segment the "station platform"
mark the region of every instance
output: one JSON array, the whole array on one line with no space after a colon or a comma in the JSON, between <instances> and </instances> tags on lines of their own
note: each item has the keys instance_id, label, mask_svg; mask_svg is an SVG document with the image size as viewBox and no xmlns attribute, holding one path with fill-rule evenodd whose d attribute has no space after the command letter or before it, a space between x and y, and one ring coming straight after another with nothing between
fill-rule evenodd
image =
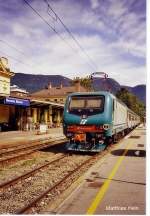
<instances>
[{"instance_id":1,"label":"station platform","mask_svg":"<svg viewBox=\"0 0 150 216\"><path fill-rule=\"evenodd\" d=\"M38 134L38 131L34 130L35 131L16 131L0 132L0 149L7 147L12 147L13 145L17 146L16 145L26 144L34 142L39 141L46 139L50 139L51 140L56 139L60 137L61 138L66 137L63 134L62 126L58 128L52 128L48 129L47 133L43 134Z\"/></svg>"},{"instance_id":2,"label":"station platform","mask_svg":"<svg viewBox=\"0 0 150 216\"><path fill-rule=\"evenodd\" d=\"M74 190L64 201L62 200L61 204L56 209L51 211L57 214L65 214L69 215L74 214L87 214L91 215L96 214L101 215L144 215L146 211L146 146L145 142L146 130L144 126L139 126L121 141L97 163L83 176L78 181L74 183Z\"/></svg>"}]
</instances>

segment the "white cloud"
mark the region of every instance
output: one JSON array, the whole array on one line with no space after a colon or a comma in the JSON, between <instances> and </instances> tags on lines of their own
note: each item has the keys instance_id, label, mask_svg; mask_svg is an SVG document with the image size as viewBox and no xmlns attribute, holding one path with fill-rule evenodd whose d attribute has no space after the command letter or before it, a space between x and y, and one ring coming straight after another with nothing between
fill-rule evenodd
<instances>
[{"instance_id":1,"label":"white cloud","mask_svg":"<svg viewBox=\"0 0 150 216\"><path fill-rule=\"evenodd\" d=\"M13 33L14 37L25 37L29 39L29 34L27 30L26 32L26 30L22 25L15 23L13 26Z\"/></svg>"},{"instance_id":2,"label":"white cloud","mask_svg":"<svg viewBox=\"0 0 150 216\"><path fill-rule=\"evenodd\" d=\"M92 9L96 9L99 5L99 0L90 0Z\"/></svg>"},{"instance_id":3,"label":"white cloud","mask_svg":"<svg viewBox=\"0 0 150 216\"><path fill-rule=\"evenodd\" d=\"M139 22L138 15L132 12L127 14L127 9L122 1L116 1L118 4L113 3L114 1L108 6L108 14L95 13L93 9L99 10L99 1L91 0L91 8L85 8L75 0L73 6L70 1L64 0L62 1L56 1L52 2L52 5L64 22L71 30L76 38L89 56L93 59L97 66L96 70L107 72L111 78L114 78L122 84L131 85L131 86L142 83L145 83L145 66L143 65L136 67L134 62L122 58L121 54L128 53L134 57L145 58L145 25ZM83 53L65 32L58 22L55 28L59 33L61 37L65 38L66 43L60 39L44 22L33 13L30 8L19 5L18 8L23 10L23 14L14 18L11 24L6 20L5 24L9 31L2 31L0 37L24 52L25 56L7 46L3 45L2 44L0 54L2 50L15 58L20 59L27 64L35 66L26 66L20 63L13 61L10 57L9 59L12 70L16 72L20 72L38 74L61 74L72 78L76 76L83 76L88 75L94 71L89 59ZM39 10L52 26L54 26L52 20L46 13L46 5L40 1L34 1L32 4L35 8ZM119 35L117 39L109 40L108 41L107 36L112 37L112 32L116 30L119 26L121 22ZM104 20L100 19L100 15L102 15L109 21L105 23ZM0 22L4 25L4 21L1 16ZM68 43L73 47L74 51L67 45ZM103 13L106 8L103 7ZM115 23L112 23L115 18ZM109 23L110 19L112 22Z\"/></svg>"},{"instance_id":4,"label":"white cloud","mask_svg":"<svg viewBox=\"0 0 150 216\"><path fill-rule=\"evenodd\" d=\"M121 16L125 13L127 12L127 7L125 6L124 1L116 0L111 2L107 11L108 16L109 16L114 19L116 20L120 18L120 16Z\"/></svg>"},{"instance_id":5,"label":"white cloud","mask_svg":"<svg viewBox=\"0 0 150 216\"><path fill-rule=\"evenodd\" d=\"M57 38L53 37L50 44L48 39L45 42L45 46L47 46L47 50L42 55L34 56L33 61L40 63L35 67L31 69L27 67L20 64L14 66L18 72L24 70L22 71L33 73L55 74L62 74L68 76L72 78L75 76L83 76L88 75L93 72L87 61L86 57L80 52L74 53L70 48ZM97 69L99 71L103 71L109 74L109 77L114 78L122 84L131 85L131 86L142 83L145 83L145 70L144 66L137 68L133 65L120 59L118 62L119 54L113 53L113 51L109 45L103 43L99 38L94 36L89 37L83 36L80 40L82 44L86 49L90 56L94 59L98 66ZM25 62L29 62L29 58L24 58ZM105 52L102 51L105 50ZM135 75L138 74L138 76Z\"/></svg>"}]
</instances>

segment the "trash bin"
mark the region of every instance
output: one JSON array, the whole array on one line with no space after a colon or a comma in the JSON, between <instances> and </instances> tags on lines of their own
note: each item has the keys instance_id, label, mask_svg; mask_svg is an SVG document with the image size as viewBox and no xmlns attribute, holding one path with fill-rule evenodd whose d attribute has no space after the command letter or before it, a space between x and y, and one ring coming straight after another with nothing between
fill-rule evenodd
<instances>
[{"instance_id":1,"label":"trash bin","mask_svg":"<svg viewBox=\"0 0 150 216\"><path fill-rule=\"evenodd\" d=\"M45 124L40 124L39 129L37 132L37 134L40 134L47 133L47 125Z\"/></svg>"}]
</instances>

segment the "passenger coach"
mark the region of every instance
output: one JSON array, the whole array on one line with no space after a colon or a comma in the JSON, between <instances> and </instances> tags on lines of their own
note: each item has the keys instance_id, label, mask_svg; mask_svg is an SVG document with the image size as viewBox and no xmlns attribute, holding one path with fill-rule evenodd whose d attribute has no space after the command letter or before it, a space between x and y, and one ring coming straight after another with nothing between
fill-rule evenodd
<instances>
[{"instance_id":1,"label":"passenger coach","mask_svg":"<svg viewBox=\"0 0 150 216\"><path fill-rule=\"evenodd\" d=\"M98 152L102 150L109 144L117 140L118 138L137 126L140 122L139 116L132 111L123 103L115 97L115 96L108 92L90 92L88 93L76 93L70 94L67 98L66 103L64 108L63 121L63 128L65 136L69 139L67 146L67 150L86 151L91 151Z\"/></svg>"}]
</instances>

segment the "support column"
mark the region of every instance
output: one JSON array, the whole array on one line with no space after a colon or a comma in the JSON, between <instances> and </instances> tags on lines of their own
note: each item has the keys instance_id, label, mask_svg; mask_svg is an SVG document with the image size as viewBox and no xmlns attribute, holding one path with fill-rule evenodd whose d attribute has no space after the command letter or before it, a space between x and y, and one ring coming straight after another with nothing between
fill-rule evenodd
<instances>
[{"instance_id":1,"label":"support column","mask_svg":"<svg viewBox=\"0 0 150 216\"><path fill-rule=\"evenodd\" d=\"M57 125L59 128L61 120L60 117L60 110L57 110Z\"/></svg>"},{"instance_id":2,"label":"support column","mask_svg":"<svg viewBox=\"0 0 150 216\"><path fill-rule=\"evenodd\" d=\"M49 109L49 122L52 127L53 122L52 121L52 106L50 104Z\"/></svg>"},{"instance_id":3,"label":"support column","mask_svg":"<svg viewBox=\"0 0 150 216\"><path fill-rule=\"evenodd\" d=\"M27 116L31 116L31 108L29 106L27 109Z\"/></svg>"},{"instance_id":4,"label":"support column","mask_svg":"<svg viewBox=\"0 0 150 216\"><path fill-rule=\"evenodd\" d=\"M33 119L34 123L37 123L37 108L34 108L33 111Z\"/></svg>"},{"instance_id":5,"label":"support column","mask_svg":"<svg viewBox=\"0 0 150 216\"><path fill-rule=\"evenodd\" d=\"M39 107L38 110L38 122L40 122L40 112L41 112Z\"/></svg>"},{"instance_id":6,"label":"support column","mask_svg":"<svg viewBox=\"0 0 150 216\"><path fill-rule=\"evenodd\" d=\"M46 108L44 111L44 121L47 125L48 119L48 110Z\"/></svg>"},{"instance_id":7,"label":"support column","mask_svg":"<svg viewBox=\"0 0 150 216\"><path fill-rule=\"evenodd\" d=\"M63 109L61 109L60 112L60 120L62 124L63 118Z\"/></svg>"}]
</instances>

